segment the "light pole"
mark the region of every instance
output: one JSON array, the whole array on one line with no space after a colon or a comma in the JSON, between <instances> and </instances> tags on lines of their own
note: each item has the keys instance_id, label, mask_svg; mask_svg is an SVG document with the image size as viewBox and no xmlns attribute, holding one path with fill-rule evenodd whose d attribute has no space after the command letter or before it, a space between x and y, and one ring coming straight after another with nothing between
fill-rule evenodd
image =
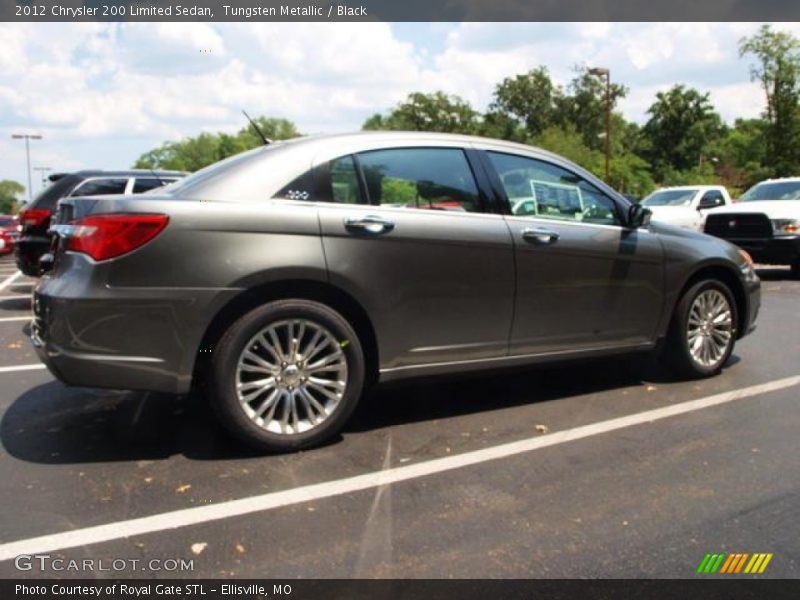
<instances>
[{"instance_id":1,"label":"light pole","mask_svg":"<svg viewBox=\"0 0 800 600\"><path fill-rule=\"evenodd\" d=\"M606 85L605 94L605 181L610 184L609 178L610 166L610 119L611 109L610 86L610 70L607 68L593 68L589 70L590 74L598 76L605 76Z\"/></svg>"},{"instance_id":2,"label":"light pole","mask_svg":"<svg viewBox=\"0 0 800 600\"><path fill-rule=\"evenodd\" d=\"M33 170L34 170L41 173L41 177L42 189L46 186L46 173L52 171L52 168L48 167L34 167Z\"/></svg>"},{"instance_id":3,"label":"light pole","mask_svg":"<svg viewBox=\"0 0 800 600\"><path fill-rule=\"evenodd\" d=\"M30 151L29 143L30 139L39 140L43 139L41 135L31 134L12 134L12 139L24 139L26 147L27 170L28 180L28 202L30 203L32 199L32 183L31 174Z\"/></svg>"}]
</instances>

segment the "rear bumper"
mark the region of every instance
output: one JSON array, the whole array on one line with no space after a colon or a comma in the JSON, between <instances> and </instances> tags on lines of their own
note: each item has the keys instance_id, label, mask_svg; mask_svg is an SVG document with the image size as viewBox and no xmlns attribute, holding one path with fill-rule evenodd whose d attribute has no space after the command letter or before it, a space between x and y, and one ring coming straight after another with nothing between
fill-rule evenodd
<instances>
[{"instance_id":1,"label":"rear bumper","mask_svg":"<svg viewBox=\"0 0 800 600\"><path fill-rule=\"evenodd\" d=\"M748 252L753 258L757 262L769 264L788 265L800 260L800 236L788 236L765 239L753 239L729 240Z\"/></svg>"},{"instance_id":2,"label":"rear bumper","mask_svg":"<svg viewBox=\"0 0 800 600\"><path fill-rule=\"evenodd\" d=\"M78 386L140 390L182 394L189 391L200 342L210 319L218 307L233 295L234 291L217 289L133 288L114 288L93 283L90 271L74 267L68 276L59 278L43 277L33 293L33 319L30 338L37 354L54 376L65 383Z\"/></svg>"},{"instance_id":3,"label":"rear bumper","mask_svg":"<svg viewBox=\"0 0 800 600\"><path fill-rule=\"evenodd\" d=\"M50 237L46 235L24 235L17 240L15 244L15 255L17 266L24 274L31 276L38 276L40 273L39 264L39 260L44 254L48 252L52 241Z\"/></svg>"}]
</instances>

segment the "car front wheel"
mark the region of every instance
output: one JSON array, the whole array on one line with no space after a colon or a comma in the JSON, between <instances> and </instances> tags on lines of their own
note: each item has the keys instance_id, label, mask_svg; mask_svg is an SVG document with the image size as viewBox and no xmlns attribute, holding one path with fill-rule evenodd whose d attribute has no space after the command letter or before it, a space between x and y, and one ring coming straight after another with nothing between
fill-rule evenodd
<instances>
[{"instance_id":1,"label":"car front wheel","mask_svg":"<svg viewBox=\"0 0 800 600\"><path fill-rule=\"evenodd\" d=\"M304 300L281 300L266 304L247 313L232 325L212 351L212 403L223 425L238 439L262 451L279 452L296 450L321 444L339 432L354 409L362 392L365 372L363 352L356 332L339 313L320 303Z\"/></svg>"},{"instance_id":2,"label":"car front wheel","mask_svg":"<svg viewBox=\"0 0 800 600\"><path fill-rule=\"evenodd\" d=\"M708 279L694 284L683 296L677 305L668 336L666 351L673 366L682 374L691 377L707 377L718 373L731 355L735 344L737 316L736 304L729 288L722 281Z\"/></svg>"}]
</instances>

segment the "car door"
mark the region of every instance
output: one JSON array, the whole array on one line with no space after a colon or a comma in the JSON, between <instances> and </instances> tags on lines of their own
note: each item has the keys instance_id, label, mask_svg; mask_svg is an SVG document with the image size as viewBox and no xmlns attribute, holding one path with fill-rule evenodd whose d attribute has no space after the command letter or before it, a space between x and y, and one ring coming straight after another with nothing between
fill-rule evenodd
<instances>
[{"instance_id":1,"label":"car door","mask_svg":"<svg viewBox=\"0 0 800 600\"><path fill-rule=\"evenodd\" d=\"M316 191L332 201L318 203L323 244L331 281L361 301L376 332L382 372L418 366L500 357L507 354L515 285L512 241L502 215L492 211L485 194L480 193L468 152L459 147L397 147L359 152L326 163L316 169L317 177L330 191Z\"/></svg>"},{"instance_id":2,"label":"car door","mask_svg":"<svg viewBox=\"0 0 800 600\"><path fill-rule=\"evenodd\" d=\"M517 270L515 315L510 342L510 354L559 353L645 344L653 340L664 300L662 248L657 236L644 229L629 229L623 226L619 206L597 186L571 170L546 160L502 152L487 151L485 157L496 187L508 202L510 214L506 217L514 241Z\"/></svg>"}]
</instances>

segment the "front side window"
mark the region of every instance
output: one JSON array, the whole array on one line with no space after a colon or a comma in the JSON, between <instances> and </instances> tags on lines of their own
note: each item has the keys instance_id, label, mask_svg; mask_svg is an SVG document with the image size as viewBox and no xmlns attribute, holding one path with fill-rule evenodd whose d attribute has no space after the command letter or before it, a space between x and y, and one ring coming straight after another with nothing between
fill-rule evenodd
<instances>
[{"instance_id":1,"label":"front side window","mask_svg":"<svg viewBox=\"0 0 800 600\"><path fill-rule=\"evenodd\" d=\"M510 204L512 214L522 216L534 216L542 218L611 225L620 225L615 202L593 185L576 174L550 163L526 157L496 152L488 152L489 159L497 173Z\"/></svg>"},{"instance_id":2,"label":"front side window","mask_svg":"<svg viewBox=\"0 0 800 600\"><path fill-rule=\"evenodd\" d=\"M75 196L115 195L124 194L128 180L127 178L105 178L101 179L96 179L88 180L78 186L70 195Z\"/></svg>"},{"instance_id":3,"label":"front side window","mask_svg":"<svg viewBox=\"0 0 800 600\"><path fill-rule=\"evenodd\" d=\"M404 148L363 152L356 156L363 173L370 202L384 206L464 212L477 212L481 209L477 185L464 152L460 149L438 148Z\"/></svg>"},{"instance_id":4,"label":"front side window","mask_svg":"<svg viewBox=\"0 0 800 600\"><path fill-rule=\"evenodd\" d=\"M700 207L713 207L720 206L724 204L724 199L719 191L713 190L705 193L700 202Z\"/></svg>"}]
</instances>

